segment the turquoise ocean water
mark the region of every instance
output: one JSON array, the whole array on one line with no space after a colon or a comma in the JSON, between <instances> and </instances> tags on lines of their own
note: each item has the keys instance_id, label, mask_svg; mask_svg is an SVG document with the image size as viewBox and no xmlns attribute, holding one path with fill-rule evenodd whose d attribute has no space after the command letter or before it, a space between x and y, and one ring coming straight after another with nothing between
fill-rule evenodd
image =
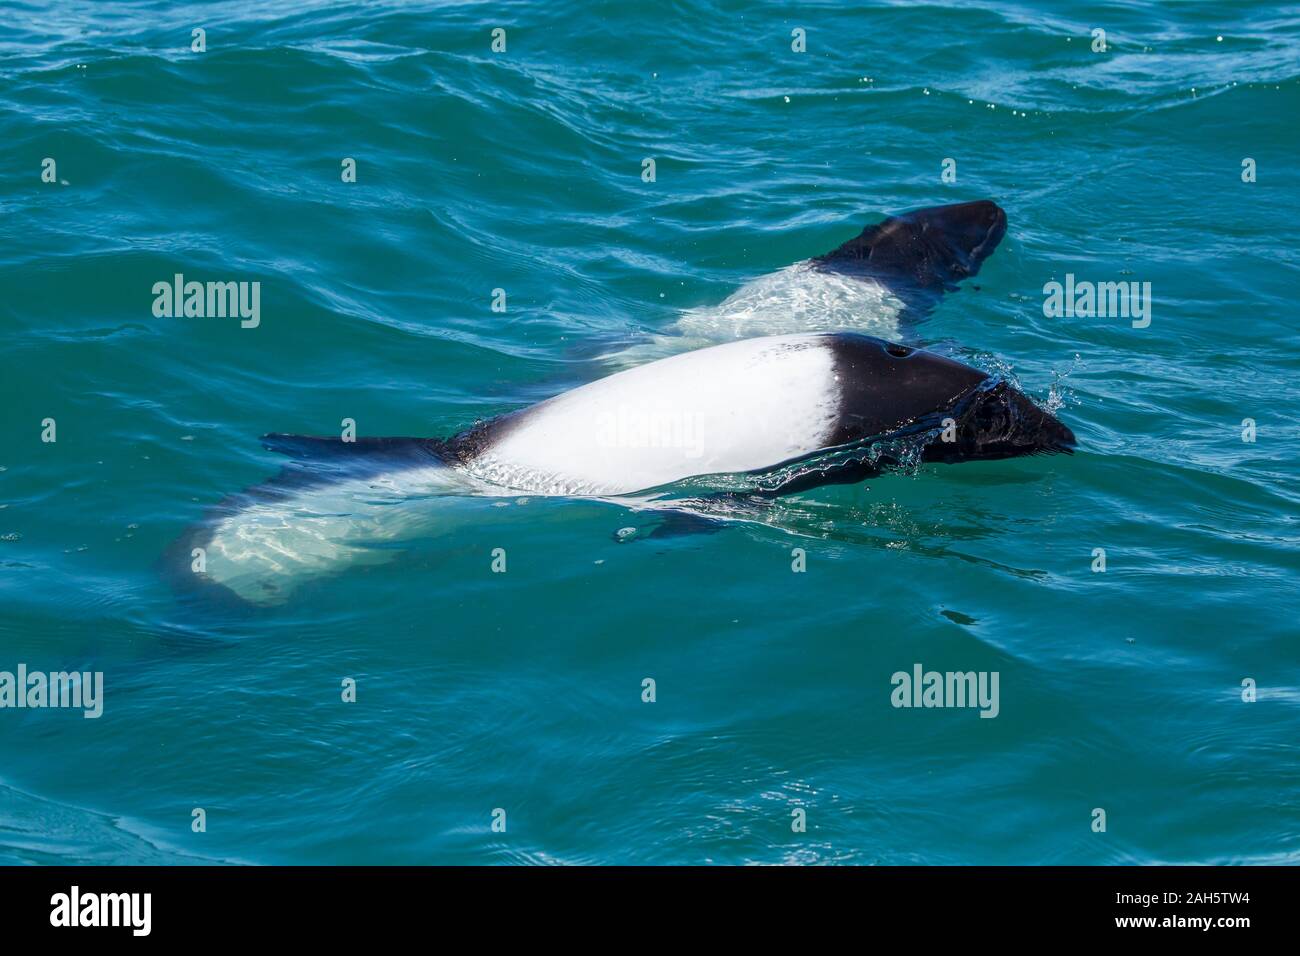
<instances>
[{"instance_id":1,"label":"turquoise ocean water","mask_svg":"<svg viewBox=\"0 0 1300 956\"><path fill-rule=\"evenodd\" d=\"M1300 242L1300 9L1266 4L818 4L549 2L544 4L7 2L0 10L0 669L103 671L104 715L94 721L67 710L0 709L0 862L497 863L1025 863L1296 862L1300 857L1299 326L1294 316ZM400 544L398 560L310 583L280 607L218 614L177 599L158 564L168 545L218 499L267 478L280 464L257 440L269 431L335 434L349 416L362 434L440 436L605 374L597 355L665 328L685 309L716 304L748 280L832 248L889 212L980 197L1005 207L1009 232L983 270L914 330L917 340L1009 377L1054 407L1080 438L1077 455L937 467L808 492L714 534L617 540L647 516L611 502L535 498L478 503L475 520ZM262 282L260 326L219 318L155 318L151 286L175 275ZM1152 283L1150 327L1112 318L1045 318L1043 284L1066 276ZM999 673L1001 712L893 708L891 674L924 668ZM508 573L491 573L492 549L507 549ZM357 182L340 181L343 158L357 160ZM807 572L792 573L792 548L806 549Z\"/></svg>"}]
</instances>

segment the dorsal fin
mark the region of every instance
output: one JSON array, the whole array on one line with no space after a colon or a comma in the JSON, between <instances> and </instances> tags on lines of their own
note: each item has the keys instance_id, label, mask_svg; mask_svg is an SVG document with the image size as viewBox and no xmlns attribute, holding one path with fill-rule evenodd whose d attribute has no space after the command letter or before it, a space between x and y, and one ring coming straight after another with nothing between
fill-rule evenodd
<instances>
[{"instance_id":1,"label":"dorsal fin","mask_svg":"<svg viewBox=\"0 0 1300 956\"><path fill-rule=\"evenodd\" d=\"M832 251L813 260L824 269L879 279L902 294L913 290L936 294L954 290L960 280L977 274L982 263L998 245L1006 230L1006 213L993 201L979 201L925 208L889 218L878 224L865 228L861 234Z\"/></svg>"}]
</instances>

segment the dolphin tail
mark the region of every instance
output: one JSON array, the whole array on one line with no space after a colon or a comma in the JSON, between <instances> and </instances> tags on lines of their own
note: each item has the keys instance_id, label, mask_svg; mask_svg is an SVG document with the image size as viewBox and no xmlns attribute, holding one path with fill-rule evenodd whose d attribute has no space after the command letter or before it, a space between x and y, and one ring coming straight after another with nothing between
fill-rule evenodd
<instances>
[{"instance_id":1,"label":"dolphin tail","mask_svg":"<svg viewBox=\"0 0 1300 956\"><path fill-rule=\"evenodd\" d=\"M449 467L444 441L406 437L341 439L271 433L261 439L266 448L291 459L274 477L219 502L178 538L164 554L164 571L178 593L254 605L280 604L302 582L332 574L350 565L386 563L394 558L403 541L438 528L445 510L438 502L467 492L457 470Z\"/></svg>"}]
</instances>

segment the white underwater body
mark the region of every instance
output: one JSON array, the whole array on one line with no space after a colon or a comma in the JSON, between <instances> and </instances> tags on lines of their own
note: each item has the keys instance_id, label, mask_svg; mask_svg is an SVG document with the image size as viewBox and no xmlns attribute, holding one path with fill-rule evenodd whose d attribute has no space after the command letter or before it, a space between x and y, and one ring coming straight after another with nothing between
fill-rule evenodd
<instances>
[{"instance_id":1,"label":"white underwater body","mask_svg":"<svg viewBox=\"0 0 1300 956\"><path fill-rule=\"evenodd\" d=\"M388 563L395 556L389 545L423 534L435 533L447 525L439 518L447 513L450 501L483 492L479 485L459 471L432 461L428 467L397 470L380 475L305 485L297 490L263 500L254 498L213 523L211 536L203 545L206 577L254 604L280 604L300 582L352 566Z\"/></svg>"},{"instance_id":2,"label":"white underwater body","mask_svg":"<svg viewBox=\"0 0 1300 956\"><path fill-rule=\"evenodd\" d=\"M808 259L750 281L718 305L688 309L664 332L603 358L615 368L628 368L680 353L740 339L804 332L855 331L892 341L902 338L901 317L903 302L884 285L868 277L853 277L819 267Z\"/></svg>"}]
</instances>

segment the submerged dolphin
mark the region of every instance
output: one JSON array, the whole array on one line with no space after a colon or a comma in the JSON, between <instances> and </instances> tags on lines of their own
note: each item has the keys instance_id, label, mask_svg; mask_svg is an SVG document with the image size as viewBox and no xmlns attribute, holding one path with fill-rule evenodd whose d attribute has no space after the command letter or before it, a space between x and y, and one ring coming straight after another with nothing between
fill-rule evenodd
<instances>
[{"instance_id":1,"label":"submerged dolphin","mask_svg":"<svg viewBox=\"0 0 1300 956\"><path fill-rule=\"evenodd\" d=\"M450 439L395 438L342 439L266 435L265 447L288 455L295 463L270 482L225 502L210 519L179 541L184 554L203 553L196 576L255 604L279 603L301 582L352 564L387 561L391 545L438 523L448 498L529 494L611 498L633 495L702 475L764 475L756 487L761 494L781 494L826 484L857 481L893 463L891 443L906 438L919 446L924 461L953 462L1072 450L1075 439L1069 429L1014 388L974 368L937 354L855 333L824 333L752 338L681 354L615 374L466 430Z\"/></svg>"},{"instance_id":2,"label":"submerged dolphin","mask_svg":"<svg viewBox=\"0 0 1300 956\"><path fill-rule=\"evenodd\" d=\"M859 331L893 341L906 339L905 316L919 317L929 311L945 291L954 291L961 280L975 275L1006 233L1006 213L993 201L984 200L919 209L883 220L827 254L805 260L749 282L718 305L686 310L665 332L603 357L614 367L625 368L689 350L743 338L798 332Z\"/></svg>"}]
</instances>

